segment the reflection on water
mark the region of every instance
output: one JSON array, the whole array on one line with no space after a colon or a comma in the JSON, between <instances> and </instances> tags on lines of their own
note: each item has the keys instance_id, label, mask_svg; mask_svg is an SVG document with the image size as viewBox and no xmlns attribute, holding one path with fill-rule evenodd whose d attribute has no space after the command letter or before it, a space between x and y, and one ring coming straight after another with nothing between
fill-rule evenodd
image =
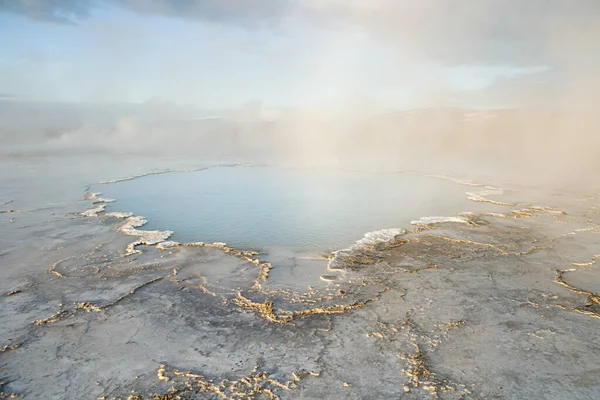
<instances>
[{"instance_id":1,"label":"reflection on water","mask_svg":"<svg viewBox=\"0 0 600 400\"><path fill-rule=\"evenodd\" d=\"M408 227L411 221L425 215L454 215L474 208L474 204L465 199L465 191L469 189L454 182L427 177L390 172L364 172L317 169L291 169L271 167L220 167L194 172L157 175L97 187L105 196L118 199L108 207L113 211L131 211L148 219L147 229L169 229L175 231L174 241L221 241L240 248L285 248L315 251L333 250L347 246L363 236L365 232L394 227Z\"/></svg>"}]
</instances>

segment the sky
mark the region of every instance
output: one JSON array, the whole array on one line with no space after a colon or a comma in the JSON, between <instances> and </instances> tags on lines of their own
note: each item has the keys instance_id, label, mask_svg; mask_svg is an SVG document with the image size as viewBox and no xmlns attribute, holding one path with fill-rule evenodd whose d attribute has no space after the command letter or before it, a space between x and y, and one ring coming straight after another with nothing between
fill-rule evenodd
<instances>
[{"instance_id":1,"label":"sky","mask_svg":"<svg viewBox=\"0 0 600 400\"><path fill-rule=\"evenodd\" d=\"M593 76L599 57L594 49L599 30L600 1L594 0L455 0L303 0L0 0L0 91L0 97L28 101L71 102L145 102L153 100L208 109L234 108L256 100L270 107L378 107L391 110L434 104L469 106L505 106L544 103L551 98L566 99Z\"/></svg>"}]
</instances>

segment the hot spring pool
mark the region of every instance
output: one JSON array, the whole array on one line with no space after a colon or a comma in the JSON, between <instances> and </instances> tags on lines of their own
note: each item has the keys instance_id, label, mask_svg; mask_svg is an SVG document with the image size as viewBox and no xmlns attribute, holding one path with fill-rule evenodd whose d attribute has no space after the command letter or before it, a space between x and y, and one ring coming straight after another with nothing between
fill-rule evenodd
<instances>
[{"instance_id":1,"label":"hot spring pool","mask_svg":"<svg viewBox=\"0 0 600 400\"><path fill-rule=\"evenodd\" d=\"M102 195L118 200L108 206L110 211L129 211L147 218L149 222L143 229L174 230L173 240L184 241L224 242L233 247L254 249L285 248L314 252L329 251L349 246L366 232L389 228L408 228L412 220L425 216L449 216L483 207L468 200L464 192L473 189L450 180L399 172L373 172L324 169L297 169L267 166L238 166L234 167L215 167L192 172L152 175L95 187Z\"/></svg>"}]
</instances>

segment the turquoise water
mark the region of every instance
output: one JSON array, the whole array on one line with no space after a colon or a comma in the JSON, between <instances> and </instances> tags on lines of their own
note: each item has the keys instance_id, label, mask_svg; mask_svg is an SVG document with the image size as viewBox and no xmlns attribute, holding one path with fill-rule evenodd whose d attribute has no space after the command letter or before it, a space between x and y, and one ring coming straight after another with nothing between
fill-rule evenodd
<instances>
[{"instance_id":1,"label":"turquoise water","mask_svg":"<svg viewBox=\"0 0 600 400\"><path fill-rule=\"evenodd\" d=\"M471 188L446 180L394 172L364 172L321 169L295 169L272 167L218 167L192 172L155 175L94 187L104 195L118 200L107 207L111 211L130 211L147 218L149 222L144 229L167 229L175 231L173 241L220 241L239 248L263 249L273 247L319 251L328 251L346 247L362 237L365 232L389 228L410 228L410 222L423 216L451 216L474 209L474 204L466 199L465 192Z\"/></svg>"}]
</instances>

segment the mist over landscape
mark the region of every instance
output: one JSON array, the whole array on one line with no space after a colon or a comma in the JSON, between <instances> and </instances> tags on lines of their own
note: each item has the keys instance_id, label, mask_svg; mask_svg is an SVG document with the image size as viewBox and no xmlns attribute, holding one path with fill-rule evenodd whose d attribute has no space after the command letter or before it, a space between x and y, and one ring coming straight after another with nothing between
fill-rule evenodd
<instances>
[{"instance_id":1,"label":"mist over landscape","mask_svg":"<svg viewBox=\"0 0 600 400\"><path fill-rule=\"evenodd\" d=\"M158 399L525 399L600 399L600 284L596 261L600 259L600 157L600 0L0 0L0 322L0 398L131 400Z\"/></svg>"},{"instance_id":2,"label":"mist over landscape","mask_svg":"<svg viewBox=\"0 0 600 400\"><path fill-rule=\"evenodd\" d=\"M416 3L388 1L224 2L199 1L183 4L166 1L45 2L19 1L4 2L2 10L34 19L58 36L82 30L87 44L64 44L56 50L21 47L15 59L1 63L4 96L0 101L0 136L4 150L25 145L39 148L127 152L159 152L247 157L253 160L287 159L303 165L320 164L365 167L406 167L409 158L412 164L448 158L449 166L466 159L514 178L513 166L530 170L532 178L564 180L582 179L590 169L598 167L595 154L599 118L596 110L600 61L595 48L599 27L597 2L533 1L522 3L492 1L448 3L432 0ZM155 29L168 29L180 19L184 28L150 42ZM129 18L104 18L113 10ZM36 65L35 80L24 77ZM19 36L14 36L7 48L17 46ZM86 57L74 61L71 53Z\"/></svg>"}]
</instances>

